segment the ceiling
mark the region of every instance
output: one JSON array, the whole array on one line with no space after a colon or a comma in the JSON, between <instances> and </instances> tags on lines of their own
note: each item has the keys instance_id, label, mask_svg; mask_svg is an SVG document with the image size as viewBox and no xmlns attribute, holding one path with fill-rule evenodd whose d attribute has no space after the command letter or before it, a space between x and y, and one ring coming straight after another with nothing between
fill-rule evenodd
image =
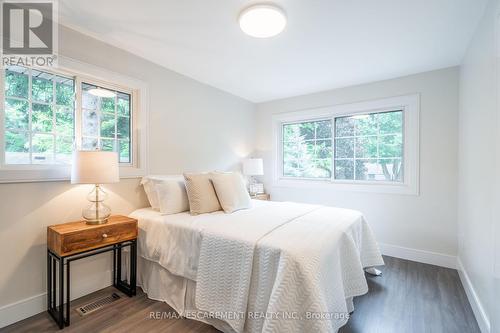
<instances>
[{"instance_id":1,"label":"ceiling","mask_svg":"<svg viewBox=\"0 0 500 333\"><path fill-rule=\"evenodd\" d=\"M268 39L258 39L247 36L239 29L237 18L240 11L256 1L228 0L150 0L146 1L128 0L73 0L60 2L60 23L121 48L170 69L253 102L260 102L397 77L459 64L488 0L278 0L272 1L286 11L289 23L282 34Z\"/></svg>"}]
</instances>

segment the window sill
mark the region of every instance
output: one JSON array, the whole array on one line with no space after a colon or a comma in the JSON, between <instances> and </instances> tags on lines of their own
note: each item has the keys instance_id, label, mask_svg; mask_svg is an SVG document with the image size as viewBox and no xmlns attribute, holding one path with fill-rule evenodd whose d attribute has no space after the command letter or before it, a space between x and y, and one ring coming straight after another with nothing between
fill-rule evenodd
<instances>
[{"instance_id":1,"label":"window sill","mask_svg":"<svg viewBox=\"0 0 500 333\"><path fill-rule=\"evenodd\" d=\"M386 182L377 182L365 181L359 182L322 179L314 180L316 179L302 179L280 178L273 183L274 187L312 189L326 189L338 191L363 192L372 193L407 195L412 195L419 196L419 190L417 184L394 183Z\"/></svg>"}]
</instances>

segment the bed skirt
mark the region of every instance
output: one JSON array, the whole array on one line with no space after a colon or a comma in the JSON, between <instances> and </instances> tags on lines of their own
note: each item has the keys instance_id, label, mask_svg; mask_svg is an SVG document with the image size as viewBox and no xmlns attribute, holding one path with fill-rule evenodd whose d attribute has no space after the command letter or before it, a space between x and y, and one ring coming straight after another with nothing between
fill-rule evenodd
<instances>
[{"instance_id":1,"label":"bed skirt","mask_svg":"<svg viewBox=\"0 0 500 333\"><path fill-rule=\"evenodd\" d=\"M179 316L200 321L210 325L223 332L228 333L234 333L234 330L225 322L211 317L205 312L198 310L195 305L195 300L196 282L173 274L157 263L138 256L137 265L137 285L140 286L150 299L165 302L173 308ZM169 318L169 314L160 314L157 320L161 320L161 318Z\"/></svg>"}]
</instances>

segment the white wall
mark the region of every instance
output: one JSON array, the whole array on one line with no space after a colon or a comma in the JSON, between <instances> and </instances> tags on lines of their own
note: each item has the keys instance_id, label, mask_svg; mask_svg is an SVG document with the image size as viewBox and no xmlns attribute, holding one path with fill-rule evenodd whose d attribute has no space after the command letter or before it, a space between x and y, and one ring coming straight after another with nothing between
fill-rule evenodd
<instances>
[{"instance_id":1,"label":"white wall","mask_svg":"<svg viewBox=\"0 0 500 333\"><path fill-rule=\"evenodd\" d=\"M460 73L459 151L459 184L458 207L459 241L459 256L464 272L469 278L470 288L477 297L471 300L479 322L486 327L493 314L493 305L499 302L499 295L494 296L493 291L494 243L494 223L498 224L498 211L500 204L498 200L499 164L499 135L497 97L498 96L496 39L497 35L496 29L499 1L491 0L465 55Z\"/></svg>"},{"instance_id":2,"label":"white wall","mask_svg":"<svg viewBox=\"0 0 500 333\"><path fill-rule=\"evenodd\" d=\"M264 157L265 165L264 182L273 199L315 203L357 209L364 213L369 223L375 231L378 241L386 244L455 256L457 249L457 229L456 222L457 200L456 196L457 160L458 68L451 68L395 79L264 103L258 105L257 128L257 152ZM271 175L272 171L272 114L319 107L364 101L417 93L421 93L420 130L420 196L351 192L337 190L334 185L327 189L286 188L272 187ZM393 251L394 247L386 247Z\"/></svg>"},{"instance_id":3,"label":"white wall","mask_svg":"<svg viewBox=\"0 0 500 333\"><path fill-rule=\"evenodd\" d=\"M253 140L255 129L255 106L247 101L203 84L66 28L61 28L59 47L62 55L101 67L127 76L145 81L149 86L150 107L149 146L150 172L155 173L179 173L190 170L232 169L238 166L239 160L253 150ZM73 186L66 182L0 184L0 252L2 256L0 275L0 327L34 313L23 313L23 308L32 311L41 311L44 307L46 251L46 229L48 225L60 223L79 218L89 188L85 186ZM110 285L110 254L104 254L97 257L74 262L72 270L72 289L75 296ZM109 203L115 213L127 214L137 208L147 206L146 199L137 179L128 179L107 187L111 193ZM11 304L22 301L17 306Z\"/></svg>"}]
</instances>

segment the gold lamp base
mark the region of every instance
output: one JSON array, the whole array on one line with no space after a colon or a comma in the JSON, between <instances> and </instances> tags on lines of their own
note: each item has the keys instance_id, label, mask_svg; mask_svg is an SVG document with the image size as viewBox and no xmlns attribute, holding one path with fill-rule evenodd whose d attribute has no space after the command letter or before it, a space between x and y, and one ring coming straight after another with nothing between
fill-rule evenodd
<instances>
[{"instance_id":1,"label":"gold lamp base","mask_svg":"<svg viewBox=\"0 0 500 333\"><path fill-rule=\"evenodd\" d=\"M97 225L106 224L108 222L108 218L95 220L96 219L91 220L84 218L86 222L86 224L91 225Z\"/></svg>"}]
</instances>

